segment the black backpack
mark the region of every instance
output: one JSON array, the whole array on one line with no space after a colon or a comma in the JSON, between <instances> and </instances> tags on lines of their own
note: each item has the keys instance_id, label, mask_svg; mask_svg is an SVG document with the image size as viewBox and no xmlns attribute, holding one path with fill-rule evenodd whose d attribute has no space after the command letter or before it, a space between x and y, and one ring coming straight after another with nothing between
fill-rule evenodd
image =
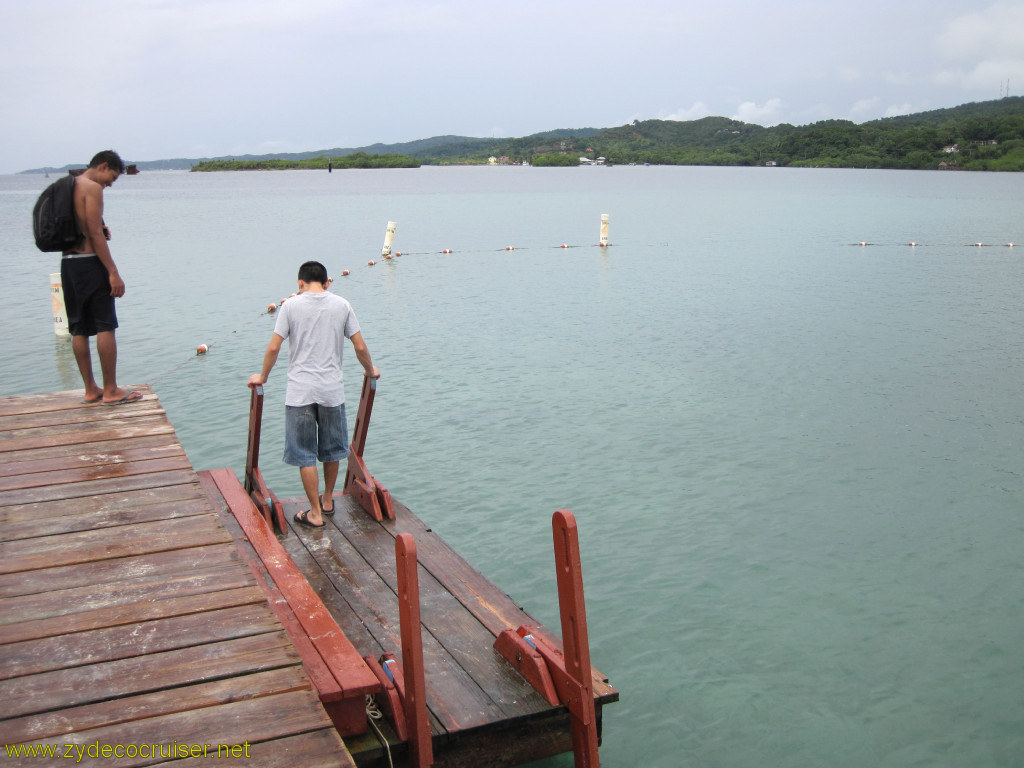
<instances>
[{"instance_id":1,"label":"black backpack","mask_svg":"<svg viewBox=\"0 0 1024 768\"><path fill-rule=\"evenodd\" d=\"M74 209L74 198L75 176L68 174L48 186L40 195L33 209L33 231L37 247L44 252L61 252L74 249L76 245L84 236Z\"/></svg>"}]
</instances>

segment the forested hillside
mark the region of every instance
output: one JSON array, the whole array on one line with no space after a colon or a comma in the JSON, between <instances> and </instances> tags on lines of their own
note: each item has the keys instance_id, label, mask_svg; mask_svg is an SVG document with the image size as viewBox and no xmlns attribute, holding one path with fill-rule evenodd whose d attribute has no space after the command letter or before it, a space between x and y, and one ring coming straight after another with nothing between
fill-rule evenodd
<instances>
[{"instance_id":1,"label":"forested hillside","mask_svg":"<svg viewBox=\"0 0 1024 768\"><path fill-rule=\"evenodd\" d=\"M481 138L447 135L396 144L257 156L234 156L200 160L132 161L142 170L184 169L221 170L348 167L367 168L414 167L419 164L527 163L538 166L578 165L581 157L593 160L604 157L607 164L646 164L716 165L1024 171L1024 96L1006 98L856 124L846 120L827 120L803 126L783 124L768 128L721 117L708 117L693 121L647 120L609 129L560 129L518 138ZM66 168L39 168L29 172L57 172Z\"/></svg>"},{"instance_id":2,"label":"forested hillside","mask_svg":"<svg viewBox=\"0 0 1024 768\"><path fill-rule=\"evenodd\" d=\"M636 121L629 125L605 130L584 138L572 137L557 149L552 142L536 142L524 147L521 140L509 141L499 149L512 162L527 161L537 165L575 164L581 156L590 158L605 157L609 163L689 164L701 165L765 165L863 168L948 169L1024 171L1024 97L1010 97L999 100L855 124L845 120L828 120L800 127L784 124L768 128L715 116L687 122L658 120ZM435 159L422 157L426 163Z\"/></svg>"}]
</instances>

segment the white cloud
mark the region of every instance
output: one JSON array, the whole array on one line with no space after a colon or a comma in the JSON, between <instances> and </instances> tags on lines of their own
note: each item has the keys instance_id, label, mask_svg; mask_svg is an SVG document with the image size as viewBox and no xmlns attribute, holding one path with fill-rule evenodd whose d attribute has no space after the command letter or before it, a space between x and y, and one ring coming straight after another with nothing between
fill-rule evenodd
<instances>
[{"instance_id":1,"label":"white cloud","mask_svg":"<svg viewBox=\"0 0 1024 768\"><path fill-rule=\"evenodd\" d=\"M956 63L933 73L931 81L941 86L990 91L992 98L996 98L1007 79L1019 83L1024 80L1024 2L1017 1L1011 2L998 2L982 10L958 16L950 20L935 41L935 48L942 57Z\"/></svg>"},{"instance_id":2,"label":"white cloud","mask_svg":"<svg viewBox=\"0 0 1024 768\"><path fill-rule=\"evenodd\" d=\"M702 102L696 102L688 109L680 109L673 113L662 117L666 120L689 121L695 120L709 116L711 112L707 105Z\"/></svg>"},{"instance_id":3,"label":"white cloud","mask_svg":"<svg viewBox=\"0 0 1024 768\"><path fill-rule=\"evenodd\" d=\"M1018 2L998 2L983 10L961 15L949 21L945 29L936 40L936 47L939 53L948 58L970 62L979 58L986 59L1010 58L1019 60L1024 54L1024 3Z\"/></svg>"},{"instance_id":4,"label":"white cloud","mask_svg":"<svg viewBox=\"0 0 1024 768\"><path fill-rule=\"evenodd\" d=\"M1021 92L1020 86L1024 81L1024 59L1012 60L990 60L978 62L973 68L967 69L954 68L942 70L934 74L933 81L940 86L953 86L965 89L983 89L991 91L991 98L996 98L1000 88L1009 80L1018 85L1017 92Z\"/></svg>"},{"instance_id":5,"label":"white cloud","mask_svg":"<svg viewBox=\"0 0 1024 768\"><path fill-rule=\"evenodd\" d=\"M755 123L767 126L775 125L779 122L777 115L782 104L781 99L777 98L771 98L763 106L759 106L754 102L750 101L740 104L732 119L750 123Z\"/></svg>"}]
</instances>

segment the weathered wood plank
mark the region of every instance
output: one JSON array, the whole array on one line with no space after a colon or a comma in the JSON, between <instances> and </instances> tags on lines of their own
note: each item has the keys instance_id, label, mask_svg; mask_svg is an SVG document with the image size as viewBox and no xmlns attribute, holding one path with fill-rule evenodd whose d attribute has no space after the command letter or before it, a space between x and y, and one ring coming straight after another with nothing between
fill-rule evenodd
<instances>
[{"instance_id":1,"label":"weathered wood plank","mask_svg":"<svg viewBox=\"0 0 1024 768\"><path fill-rule=\"evenodd\" d=\"M115 512L130 512L135 509L151 506L177 506L180 501L206 501L198 482L194 481L186 483L107 493L95 496L82 496L50 500L45 504L45 515L40 515L41 509L38 502L33 502L0 506L0 540L14 537L5 535L7 525L37 521L42 517L55 519L66 516L101 516Z\"/></svg>"},{"instance_id":2,"label":"weathered wood plank","mask_svg":"<svg viewBox=\"0 0 1024 768\"><path fill-rule=\"evenodd\" d=\"M97 561L52 567L32 571L29 577L23 572L0 574L0 598L28 595L122 582L129 586L135 582L170 580L183 574L201 577L205 574L217 574L237 568L239 561L233 544L227 542L212 545Z\"/></svg>"},{"instance_id":3,"label":"weathered wood plank","mask_svg":"<svg viewBox=\"0 0 1024 768\"><path fill-rule=\"evenodd\" d=\"M69 733L178 712L201 709L216 704L291 691L309 689L309 682L296 665L208 682L157 691L6 720L2 724L5 743L23 743L43 739L51 739Z\"/></svg>"},{"instance_id":4,"label":"weathered wood plank","mask_svg":"<svg viewBox=\"0 0 1024 768\"><path fill-rule=\"evenodd\" d=\"M430 643L436 643L490 700L500 708L505 717L523 716L547 709L549 705L528 683L493 651L494 635L420 564L419 583L422 625L425 631L424 646L425 659L430 657ZM388 529L392 522L378 523L361 510L346 517L341 511L341 506L336 506L335 518L338 522L339 531L374 571L374 576L396 593L398 588L395 567L395 538ZM452 713L458 722L465 722L468 716L452 708ZM468 697L458 698L447 696L462 706ZM332 550L338 550L337 538L332 536ZM498 590L486 582L490 593ZM421 537L437 535L421 532ZM456 554L454 560L464 563Z\"/></svg>"},{"instance_id":5,"label":"weathered wood plank","mask_svg":"<svg viewBox=\"0 0 1024 768\"><path fill-rule=\"evenodd\" d=\"M354 525L365 529L368 522L386 530L393 536L403 533L411 533L416 540L420 565L427 571L495 636L505 629L515 629L525 624L541 627L541 623L529 614L521 605L483 576L439 536L430 529L405 506L395 500L396 519L386 524L379 524L369 518L350 496L337 496L336 517L344 510ZM618 700L618 692L608 684L608 678L594 667L593 680L595 698L612 702ZM548 630L548 636L560 646L559 633Z\"/></svg>"},{"instance_id":6,"label":"weathered wood plank","mask_svg":"<svg viewBox=\"0 0 1024 768\"><path fill-rule=\"evenodd\" d=\"M282 544L297 567L302 573L361 655L379 657L385 650L367 627L378 618L372 614L366 614L366 618L360 617L342 596L334 584L305 546L299 537L289 535L281 539ZM339 564L339 568L344 575L346 584L353 564Z\"/></svg>"},{"instance_id":7,"label":"weathered wood plank","mask_svg":"<svg viewBox=\"0 0 1024 768\"><path fill-rule=\"evenodd\" d=\"M360 566L363 554L353 546L332 522L319 531L293 531L303 542L333 583L339 584L339 592L355 614L365 618L373 616L373 622L368 622L368 630L382 647L398 654L401 650L399 607L396 593L372 567ZM432 634L426 631L423 635L424 663L428 710L445 731L452 732L480 726L504 719L507 715L498 703L489 696L467 670L460 665ZM287 502L286 518L290 519L297 507L293 502ZM390 569L394 570L393 538L382 534L392 544Z\"/></svg>"},{"instance_id":8,"label":"weathered wood plank","mask_svg":"<svg viewBox=\"0 0 1024 768\"><path fill-rule=\"evenodd\" d=\"M33 506L36 516L17 522L4 522L0 511L0 540L15 540L110 528L134 524L209 514L210 510L206 499L189 499L180 501L94 512L90 511L52 517L38 517L41 511L38 506ZM49 514L51 505L47 505L45 512Z\"/></svg>"},{"instance_id":9,"label":"weathered wood plank","mask_svg":"<svg viewBox=\"0 0 1024 768\"><path fill-rule=\"evenodd\" d=\"M65 590L31 594L0 599L0 627L11 624L103 610L140 603L146 603L255 586L253 576L243 568L228 569L187 571L155 578L140 578L96 584Z\"/></svg>"},{"instance_id":10,"label":"weathered wood plank","mask_svg":"<svg viewBox=\"0 0 1024 768\"><path fill-rule=\"evenodd\" d=\"M121 526L116 528L26 539L0 543L0 573L29 571L47 567L129 556L174 549L181 549L231 541L230 536L219 523L216 515L212 511L204 515Z\"/></svg>"},{"instance_id":11,"label":"weathered wood plank","mask_svg":"<svg viewBox=\"0 0 1024 768\"><path fill-rule=\"evenodd\" d=\"M311 641L345 691L346 697L380 691L380 684L347 638L325 610L322 603L292 563L230 470L214 470L210 474L276 585L285 596Z\"/></svg>"},{"instance_id":12,"label":"weathered wood plank","mask_svg":"<svg viewBox=\"0 0 1024 768\"><path fill-rule=\"evenodd\" d=\"M98 426L90 422L70 426L66 428L47 427L0 432L0 454L8 452L45 448L61 445L66 446L81 445L99 441L126 440L138 437L173 434L174 430L164 416L153 415L134 418L122 416Z\"/></svg>"},{"instance_id":13,"label":"weathered wood plank","mask_svg":"<svg viewBox=\"0 0 1024 768\"><path fill-rule=\"evenodd\" d=\"M209 706L196 712L180 712L72 733L61 736L61 743L86 745L96 742L103 744L132 744L163 745L167 756L183 757L176 745L210 744L214 755L218 745L235 745L252 744L329 727L331 723L313 693L307 689ZM143 757L103 760L103 766L123 767L153 764L152 757Z\"/></svg>"},{"instance_id":14,"label":"weathered wood plank","mask_svg":"<svg viewBox=\"0 0 1024 768\"><path fill-rule=\"evenodd\" d=\"M113 409L79 403L82 392L0 399L0 719L5 741L82 744L197 743L244 745L267 766L282 754L278 742L303 765L353 765L301 667L299 657L268 604L256 576L237 555L231 536L211 507L153 392L147 386L145 400ZM151 764L160 758L103 760L103 765Z\"/></svg>"},{"instance_id":15,"label":"weathered wood plank","mask_svg":"<svg viewBox=\"0 0 1024 768\"><path fill-rule=\"evenodd\" d=\"M0 477L0 492L43 487L59 492L59 485L115 479L149 474L192 469L186 456L182 453L170 457L141 459L49 471L39 471L4 477Z\"/></svg>"},{"instance_id":16,"label":"weathered wood plank","mask_svg":"<svg viewBox=\"0 0 1024 768\"><path fill-rule=\"evenodd\" d=\"M316 731L258 743L250 745L249 756L235 761L227 758L199 757L166 763L159 763L154 768L173 766L175 768L222 768L226 765L238 765L247 768L279 768L283 766L300 766L304 768L356 768L356 764L334 729L323 729Z\"/></svg>"},{"instance_id":17,"label":"weathered wood plank","mask_svg":"<svg viewBox=\"0 0 1024 768\"><path fill-rule=\"evenodd\" d=\"M130 476L130 477L72 483L55 486L38 487L5 492L0 498L0 507L7 505L19 505L31 503L50 503L63 499L74 499L93 496L151 489L194 482L195 476L191 469L187 469Z\"/></svg>"},{"instance_id":18,"label":"weathered wood plank","mask_svg":"<svg viewBox=\"0 0 1024 768\"><path fill-rule=\"evenodd\" d=\"M39 460L60 459L70 456L83 456L88 458L96 454L106 454L113 453L126 448L137 449L172 445L181 447L174 434L160 434L133 438L129 441L121 440L95 441L87 444L84 450L71 446L58 445L21 451L9 451L4 453L0 462L9 462L16 463Z\"/></svg>"},{"instance_id":19,"label":"weathered wood plank","mask_svg":"<svg viewBox=\"0 0 1024 768\"><path fill-rule=\"evenodd\" d=\"M0 624L0 645L79 632L132 624L159 618L170 618L237 606L265 603L265 599L260 589L254 585L233 589L224 589L161 599L136 600L98 609L72 612L30 621L17 621Z\"/></svg>"},{"instance_id":20,"label":"weathered wood plank","mask_svg":"<svg viewBox=\"0 0 1024 768\"><path fill-rule=\"evenodd\" d=\"M200 472L199 477L203 487L226 529L232 534L241 559L246 563L267 600L268 604L284 627L301 658L304 670L312 682L322 701L334 701L344 698L344 691L306 634L285 597L277 587L231 512L216 483L209 472Z\"/></svg>"},{"instance_id":21,"label":"weathered wood plank","mask_svg":"<svg viewBox=\"0 0 1024 768\"><path fill-rule=\"evenodd\" d=\"M280 627L269 608L264 604L237 607L165 619L147 621L132 625L100 629L68 635L30 640L6 645L0 660L0 680L75 666L105 662L134 656L145 655L190 645L206 643L274 631Z\"/></svg>"},{"instance_id":22,"label":"weathered wood plank","mask_svg":"<svg viewBox=\"0 0 1024 768\"><path fill-rule=\"evenodd\" d=\"M3 396L0 400L0 416L7 416L34 412L55 410L60 411L80 409L84 410L96 407L80 403L84 396L84 389L79 389L47 393L39 393ZM125 386L128 390L137 390L143 393L145 399L155 397L153 390L148 384Z\"/></svg>"},{"instance_id":23,"label":"weathered wood plank","mask_svg":"<svg viewBox=\"0 0 1024 768\"><path fill-rule=\"evenodd\" d=\"M163 689L245 674L255 671L298 665L299 659L284 631L278 628L271 632L116 660L28 675L0 681L0 719L38 713Z\"/></svg>"},{"instance_id":24,"label":"weathered wood plank","mask_svg":"<svg viewBox=\"0 0 1024 768\"><path fill-rule=\"evenodd\" d=\"M60 455L52 457L41 457L37 455L30 458L24 458L21 453L5 454L4 459L5 463L0 463L0 478L6 479L12 477L32 474L61 472L148 460L174 458L183 458L185 454L184 449L175 441L164 438L156 445L136 445L140 442L153 440L153 438L141 438L136 441L121 443L118 447L106 451L98 450L90 444L88 452L62 450Z\"/></svg>"},{"instance_id":25,"label":"weathered wood plank","mask_svg":"<svg viewBox=\"0 0 1024 768\"><path fill-rule=\"evenodd\" d=\"M154 395L136 402L114 407L98 407L94 406L78 409L35 411L14 415L0 416L0 432L15 430L52 427L64 427L75 424L91 423L98 425L128 417L157 416L165 417L164 412Z\"/></svg>"}]
</instances>

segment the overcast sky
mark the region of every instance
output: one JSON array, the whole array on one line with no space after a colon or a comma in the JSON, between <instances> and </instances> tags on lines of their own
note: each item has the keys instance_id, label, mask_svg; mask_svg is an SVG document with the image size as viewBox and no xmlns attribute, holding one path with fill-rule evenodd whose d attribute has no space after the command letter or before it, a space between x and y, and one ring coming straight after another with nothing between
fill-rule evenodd
<instances>
[{"instance_id":1,"label":"overcast sky","mask_svg":"<svg viewBox=\"0 0 1024 768\"><path fill-rule=\"evenodd\" d=\"M693 119L714 114L767 125L845 118L855 122L996 98L1024 94L1024 0L639 0L612 2L605 0L438 0L0 0L0 173L85 162L99 149L114 148L128 161L311 150L407 141L439 135L518 136L559 128L612 127L637 119Z\"/></svg>"}]
</instances>

